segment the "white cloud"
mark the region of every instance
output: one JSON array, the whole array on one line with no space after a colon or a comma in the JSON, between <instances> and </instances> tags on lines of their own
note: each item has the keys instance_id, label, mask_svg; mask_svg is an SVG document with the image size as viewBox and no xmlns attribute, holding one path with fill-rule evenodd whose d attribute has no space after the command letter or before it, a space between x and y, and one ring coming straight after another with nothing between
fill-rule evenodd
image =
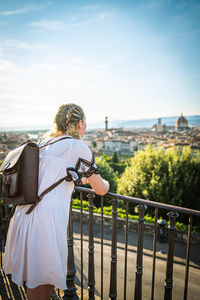
<instances>
[{"instance_id":1,"label":"white cloud","mask_svg":"<svg viewBox=\"0 0 200 300\"><path fill-rule=\"evenodd\" d=\"M31 42L27 42L22 40L18 40L10 39L9 40L5 40L0 42L0 56L7 57L9 56L11 50L15 50L12 52L15 54L17 52L14 52L16 50L28 50L32 51L44 49L46 47L48 47L48 45L44 43L40 42L40 43L34 42L36 43Z\"/></svg>"},{"instance_id":2,"label":"white cloud","mask_svg":"<svg viewBox=\"0 0 200 300\"><path fill-rule=\"evenodd\" d=\"M36 28L52 30L63 30L65 27L63 23L58 21L50 21L46 20L42 20L37 22L33 22L27 25L30 26L31 26Z\"/></svg>"},{"instance_id":3,"label":"white cloud","mask_svg":"<svg viewBox=\"0 0 200 300\"><path fill-rule=\"evenodd\" d=\"M30 12L31 10L35 9L35 6L27 6L29 7L25 7L21 9L12 10L2 11L1 10L0 15L7 16L19 14Z\"/></svg>"},{"instance_id":4,"label":"white cloud","mask_svg":"<svg viewBox=\"0 0 200 300\"><path fill-rule=\"evenodd\" d=\"M76 69L76 71L85 72L95 72L97 77L97 71L99 76L101 74L100 73L106 69L106 65L104 64L98 64L94 61L87 60L80 57L73 57L75 58L67 59L62 59L58 60L58 58L51 58L46 60L46 62L38 63L32 65L32 69L44 70L49 71L70 72L70 71L74 72Z\"/></svg>"},{"instance_id":5,"label":"white cloud","mask_svg":"<svg viewBox=\"0 0 200 300\"><path fill-rule=\"evenodd\" d=\"M42 20L35 22L28 23L27 26L32 27L37 29L48 30L68 30L73 27L80 26L86 23L96 20L96 18L88 18L82 19L77 17L76 19L75 17L73 18L67 22L53 21L55 20L49 21L51 20Z\"/></svg>"},{"instance_id":6,"label":"white cloud","mask_svg":"<svg viewBox=\"0 0 200 300\"><path fill-rule=\"evenodd\" d=\"M37 5L30 5L19 9L11 10L0 11L0 15L3 16L8 16L22 14L28 13L30 12L39 10L44 8L48 6L51 3L45 3L47 4Z\"/></svg>"},{"instance_id":7,"label":"white cloud","mask_svg":"<svg viewBox=\"0 0 200 300\"><path fill-rule=\"evenodd\" d=\"M104 12L97 12L89 14L87 13L83 13L77 14L69 18L67 22L62 22L55 20L42 20L29 23L27 26L40 29L47 30L68 30L72 28L73 27L82 26L89 23L103 20L112 16L111 12L102 11Z\"/></svg>"},{"instance_id":8,"label":"white cloud","mask_svg":"<svg viewBox=\"0 0 200 300\"><path fill-rule=\"evenodd\" d=\"M0 42L0 47L1 45L2 49L10 49L12 48L17 49L21 49L32 50L34 46L29 43L23 41L11 40L7 40L5 41L1 43Z\"/></svg>"},{"instance_id":9,"label":"white cloud","mask_svg":"<svg viewBox=\"0 0 200 300\"><path fill-rule=\"evenodd\" d=\"M25 69L20 66L8 60L2 59L4 60L0 60L0 72L1 76L3 75L3 76L5 75L4 72L11 74L16 74L24 70ZM2 77L0 77L1 79Z\"/></svg>"}]
</instances>

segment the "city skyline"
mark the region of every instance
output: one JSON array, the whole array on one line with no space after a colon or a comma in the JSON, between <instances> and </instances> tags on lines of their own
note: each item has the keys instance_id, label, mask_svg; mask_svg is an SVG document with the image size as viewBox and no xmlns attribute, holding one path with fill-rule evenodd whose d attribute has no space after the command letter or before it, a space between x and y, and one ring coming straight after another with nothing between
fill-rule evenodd
<instances>
[{"instance_id":1,"label":"city skyline","mask_svg":"<svg viewBox=\"0 0 200 300\"><path fill-rule=\"evenodd\" d=\"M200 61L199 57L200 49L200 3L196 1L163 1L159 0L141 1L78 1L71 3L64 1L12 1L0 2L0 110L1 114L0 126L4 127L52 124L55 113L59 105L69 102L74 102L82 106L85 112L88 123L98 122L108 116L110 120L133 120L145 118L156 118L164 116L184 115L200 115Z\"/></svg>"},{"instance_id":2,"label":"city skyline","mask_svg":"<svg viewBox=\"0 0 200 300\"><path fill-rule=\"evenodd\" d=\"M161 116L158 118L148 118L129 120L128 119L124 120L112 120L108 119L108 129L120 128L129 129L153 129L153 126L159 122L159 120L161 120L161 124L164 125L172 127L176 125L176 121L182 116L180 115L178 116ZM26 131L31 130L35 131L42 130L49 130L53 125L52 123L50 124L27 125L21 126L10 126L4 127L0 126L0 132L7 131ZM184 115L184 116L188 122L188 124L189 128L196 127L200 127L200 115ZM91 123L87 123L87 128L88 130L99 129L105 128L105 119L97 122Z\"/></svg>"}]
</instances>

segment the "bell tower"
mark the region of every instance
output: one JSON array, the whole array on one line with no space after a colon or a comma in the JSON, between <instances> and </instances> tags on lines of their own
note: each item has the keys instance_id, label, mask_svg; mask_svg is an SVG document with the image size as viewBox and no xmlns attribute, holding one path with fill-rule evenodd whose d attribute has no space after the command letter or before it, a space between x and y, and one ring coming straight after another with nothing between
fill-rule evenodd
<instances>
[{"instance_id":1,"label":"bell tower","mask_svg":"<svg viewBox=\"0 0 200 300\"><path fill-rule=\"evenodd\" d=\"M106 115L105 120L105 131L109 130L108 129L108 117Z\"/></svg>"}]
</instances>

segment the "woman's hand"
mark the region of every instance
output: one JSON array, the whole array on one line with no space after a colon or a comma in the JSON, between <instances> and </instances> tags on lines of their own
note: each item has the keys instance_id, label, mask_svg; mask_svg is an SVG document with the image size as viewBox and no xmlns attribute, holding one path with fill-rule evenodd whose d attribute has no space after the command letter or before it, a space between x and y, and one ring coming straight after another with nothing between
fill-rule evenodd
<instances>
[{"instance_id":1,"label":"woman's hand","mask_svg":"<svg viewBox=\"0 0 200 300\"><path fill-rule=\"evenodd\" d=\"M83 177L81 178L82 184L89 184L89 182L87 178L85 177Z\"/></svg>"}]
</instances>

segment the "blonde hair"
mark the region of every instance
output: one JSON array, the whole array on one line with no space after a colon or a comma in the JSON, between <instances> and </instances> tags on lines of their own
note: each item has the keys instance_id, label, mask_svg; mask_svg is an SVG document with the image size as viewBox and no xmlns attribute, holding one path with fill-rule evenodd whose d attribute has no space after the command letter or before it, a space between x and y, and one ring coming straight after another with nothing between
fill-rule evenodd
<instances>
[{"instance_id":1,"label":"blonde hair","mask_svg":"<svg viewBox=\"0 0 200 300\"><path fill-rule=\"evenodd\" d=\"M67 103L69 104L64 104L59 107L55 116L54 121L54 128L48 133L48 137L56 137L60 135L65 134L72 136L73 138L80 139L80 135L78 131L77 130L77 123L81 120L83 120L85 116L83 111L81 107L73 103Z\"/></svg>"}]
</instances>

